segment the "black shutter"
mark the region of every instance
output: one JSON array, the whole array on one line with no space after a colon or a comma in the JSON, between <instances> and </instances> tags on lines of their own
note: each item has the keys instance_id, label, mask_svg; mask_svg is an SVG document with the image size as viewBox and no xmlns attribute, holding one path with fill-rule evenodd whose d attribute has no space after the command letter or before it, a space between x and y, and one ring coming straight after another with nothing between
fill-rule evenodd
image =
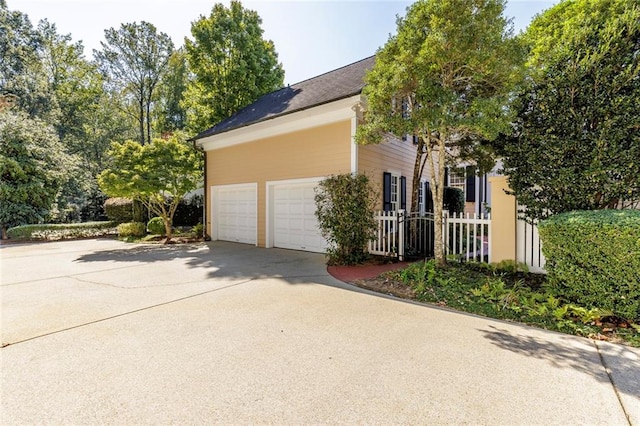
<instances>
[{"instance_id":1,"label":"black shutter","mask_svg":"<svg viewBox=\"0 0 640 426\"><path fill-rule=\"evenodd\" d=\"M425 208L425 212L428 213L433 213L434 209L433 208L434 206L432 197L432 193L430 187L430 183L425 181L424 186Z\"/></svg>"},{"instance_id":2,"label":"black shutter","mask_svg":"<svg viewBox=\"0 0 640 426\"><path fill-rule=\"evenodd\" d=\"M466 202L475 202L476 179L475 168L474 166L468 166L466 169Z\"/></svg>"},{"instance_id":3,"label":"black shutter","mask_svg":"<svg viewBox=\"0 0 640 426\"><path fill-rule=\"evenodd\" d=\"M402 176L400 178L400 209L406 209L406 177Z\"/></svg>"},{"instance_id":4,"label":"black shutter","mask_svg":"<svg viewBox=\"0 0 640 426\"><path fill-rule=\"evenodd\" d=\"M385 172L383 174L383 211L391 211L391 173Z\"/></svg>"},{"instance_id":5,"label":"black shutter","mask_svg":"<svg viewBox=\"0 0 640 426\"><path fill-rule=\"evenodd\" d=\"M444 178L444 182L442 184L446 187L450 186L449 185L449 181L448 179L449 173L449 169L447 166L445 169Z\"/></svg>"}]
</instances>

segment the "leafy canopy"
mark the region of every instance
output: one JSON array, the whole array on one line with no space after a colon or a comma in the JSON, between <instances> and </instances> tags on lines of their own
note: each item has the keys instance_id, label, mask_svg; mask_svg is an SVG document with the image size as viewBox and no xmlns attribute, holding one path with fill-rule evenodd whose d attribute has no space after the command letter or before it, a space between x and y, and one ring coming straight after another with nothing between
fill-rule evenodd
<instances>
[{"instance_id":1,"label":"leafy canopy","mask_svg":"<svg viewBox=\"0 0 640 426\"><path fill-rule=\"evenodd\" d=\"M168 35L158 31L153 24L143 21L139 23L130 23L122 24L118 30L112 28L105 30L105 42L101 42L102 51L94 51L94 55L102 70L108 78L113 90L127 95L130 102L136 106L140 144L151 142L151 109L157 86L166 70L170 58L174 49L173 43Z\"/></svg>"},{"instance_id":2,"label":"leafy canopy","mask_svg":"<svg viewBox=\"0 0 640 426\"><path fill-rule=\"evenodd\" d=\"M65 178L63 168L68 161L54 130L44 122L28 118L25 114L6 110L0 112L0 201L0 222L3 238L6 238L6 229L10 227L41 222L47 214Z\"/></svg>"},{"instance_id":3,"label":"leafy canopy","mask_svg":"<svg viewBox=\"0 0 640 426\"><path fill-rule=\"evenodd\" d=\"M501 145L505 172L509 177L509 184L521 204L526 206L525 215L531 219L540 219L552 214L570 211L623 207L640 200L640 120L638 113L640 89L640 7L624 0L579 0L560 3L535 19L524 36L530 50L528 81L520 93L515 133Z\"/></svg>"},{"instance_id":4,"label":"leafy canopy","mask_svg":"<svg viewBox=\"0 0 640 426\"><path fill-rule=\"evenodd\" d=\"M273 41L263 39L262 21L257 12L243 8L239 1L231 1L229 9L222 4L216 4L208 17L203 17L192 23L191 32L194 40L185 38L185 47L189 65L194 77L189 83L183 103L187 111L188 130L196 133L203 131L232 115L261 96L283 86L284 70L278 60Z\"/></svg>"},{"instance_id":5,"label":"leafy canopy","mask_svg":"<svg viewBox=\"0 0 640 426\"><path fill-rule=\"evenodd\" d=\"M98 182L103 192L112 197L122 197L139 200L156 215L164 220L167 238L170 239L172 235L171 229L173 217L180 201L184 196L201 185L203 175L202 171L203 165L202 155L181 139L181 135L177 134L167 139L154 139L151 144L143 145L133 141L121 143L113 142L108 154L111 160L110 166L99 175Z\"/></svg>"},{"instance_id":6,"label":"leafy canopy","mask_svg":"<svg viewBox=\"0 0 640 426\"><path fill-rule=\"evenodd\" d=\"M482 141L490 140L510 127L510 93L521 76L522 62L521 48L513 36L511 22L503 16L504 0L422 0L415 3L408 9L406 17L398 19L398 31L376 55L376 64L367 76L363 92L367 101L364 124L359 127L356 137L359 143L381 143L391 136L415 135L417 139L413 184L412 210L416 211L419 180L424 169L428 166L434 203L436 239L435 256L441 264L445 261L441 230L445 167L458 164L461 160L469 160L490 169L491 157Z\"/></svg>"}]
</instances>

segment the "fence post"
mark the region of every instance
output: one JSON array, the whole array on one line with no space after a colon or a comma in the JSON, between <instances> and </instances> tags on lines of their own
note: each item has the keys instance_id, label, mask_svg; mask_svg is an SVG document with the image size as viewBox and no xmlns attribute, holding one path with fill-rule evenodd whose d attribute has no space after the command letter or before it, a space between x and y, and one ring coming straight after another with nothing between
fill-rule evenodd
<instances>
[{"instance_id":1,"label":"fence post","mask_svg":"<svg viewBox=\"0 0 640 426\"><path fill-rule=\"evenodd\" d=\"M398 238L398 256L400 261L404 261L405 247L405 219L404 221L405 210L399 210L397 216L396 215L397 220Z\"/></svg>"}]
</instances>

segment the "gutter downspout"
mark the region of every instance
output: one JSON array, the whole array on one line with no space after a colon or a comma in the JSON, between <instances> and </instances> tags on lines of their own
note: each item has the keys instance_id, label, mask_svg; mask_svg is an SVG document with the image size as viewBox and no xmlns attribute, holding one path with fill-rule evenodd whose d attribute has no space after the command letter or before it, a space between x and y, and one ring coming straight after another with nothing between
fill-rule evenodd
<instances>
[{"instance_id":1,"label":"gutter downspout","mask_svg":"<svg viewBox=\"0 0 640 426\"><path fill-rule=\"evenodd\" d=\"M203 197L202 216L203 232L202 236L204 241L210 241L211 239L210 235L207 234L206 209L208 204L208 194L206 186L207 184L207 155L205 150L198 144L196 139L190 139L193 143L194 149L201 152L203 156L204 160L203 187Z\"/></svg>"}]
</instances>

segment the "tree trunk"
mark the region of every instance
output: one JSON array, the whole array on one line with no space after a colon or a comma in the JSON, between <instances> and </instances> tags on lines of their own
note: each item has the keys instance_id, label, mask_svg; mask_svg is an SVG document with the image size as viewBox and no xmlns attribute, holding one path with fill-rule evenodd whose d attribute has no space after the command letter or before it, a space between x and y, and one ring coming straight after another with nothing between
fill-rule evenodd
<instances>
[{"instance_id":1,"label":"tree trunk","mask_svg":"<svg viewBox=\"0 0 640 426\"><path fill-rule=\"evenodd\" d=\"M145 129L144 123L145 125L144 116L144 94L142 93L140 94L139 105L139 117L138 119L139 123L140 137L140 141L141 145L145 145L145 133L144 129Z\"/></svg>"},{"instance_id":2,"label":"tree trunk","mask_svg":"<svg viewBox=\"0 0 640 426\"><path fill-rule=\"evenodd\" d=\"M151 101L149 98L146 103L146 115L147 139L147 143L151 144L151 128L150 107Z\"/></svg>"},{"instance_id":3,"label":"tree trunk","mask_svg":"<svg viewBox=\"0 0 640 426\"><path fill-rule=\"evenodd\" d=\"M163 222L164 220L166 238L163 242L163 244L167 244L171 241L172 237L172 224L170 218L166 217L163 217Z\"/></svg>"},{"instance_id":4,"label":"tree trunk","mask_svg":"<svg viewBox=\"0 0 640 426\"><path fill-rule=\"evenodd\" d=\"M423 153L424 141L420 137L416 149L416 155L414 165L413 177L412 182L412 193L411 206L410 213L418 212L418 208L419 202L418 198L419 194L420 180L422 176L423 166L422 168L423 163L424 151Z\"/></svg>"},{"instance_id":5,"label":"tree trunk","mask_svg":"<svg viewBox=\"0 0 640 426\"><path fill-rule=\"evenodd\" d=\"M445 143L443 136L439 137L437 143L437 151L431 143L429 157L431 169L430 173L432 185L432 198L434 206L434 256L437 264L441 266L446 264L443 233L443 208L444 188L447 182L444 182L446 162ZM434 159L436 151L439 153L438 157L437 168Z\"/></svg>"}]
</instances>

